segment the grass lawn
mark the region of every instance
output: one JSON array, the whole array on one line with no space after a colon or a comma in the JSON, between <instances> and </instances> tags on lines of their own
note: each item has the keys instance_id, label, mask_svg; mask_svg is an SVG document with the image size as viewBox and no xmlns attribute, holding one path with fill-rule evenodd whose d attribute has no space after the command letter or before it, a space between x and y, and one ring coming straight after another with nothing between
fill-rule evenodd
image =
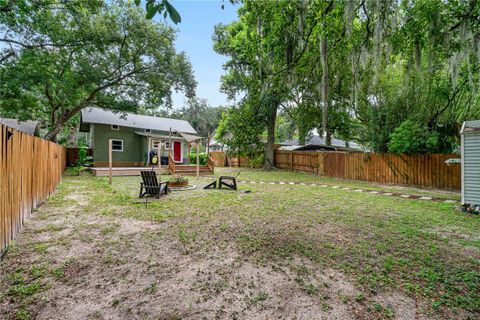
<instances>
[{"instance_id":1,"label":"grass lawn","mask_svg":"<svg viewBox=\"0 0 480 320\"><path fill-rule=\"evenodd\" d=\"M199 186L196 190L172 193L159 201L151 200L146 208L144 202L137 200L140 177L116 177L111 188L105 178L81 177L66 177L54 196L34 214L0 263L0 319L130 319L270 319L274 318L295 319L474 319L480 317L480 218L462 213L448 203L405 199L337 189L297 185L241 184L239 191L201 190L211 180L191 178L191 182ZM455 199L459 194L321 178L307 174L279 171L268 173L257 170L243 169L239 180L312 182L359 188L380 189ZM222 168L217 175L236 171Z\"/></svg>"}]
</instances>

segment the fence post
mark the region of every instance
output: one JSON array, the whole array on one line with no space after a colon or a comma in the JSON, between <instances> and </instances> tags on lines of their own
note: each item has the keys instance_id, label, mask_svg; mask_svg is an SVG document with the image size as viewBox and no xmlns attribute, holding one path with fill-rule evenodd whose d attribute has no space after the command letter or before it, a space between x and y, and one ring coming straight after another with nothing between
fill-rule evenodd
<instances>
[{"instance_id":1,"label":"fence post","mask_svg":"<svg viewBox=\"0 0 480 320\"><path fill-rule=\"evenodd\" d=\"M325 159L323 152L319 152L318 155L318 164L317 175L324 175L324 157Z\"/></svg>"},{"instance_id":2,"label":"fence post","mask_svg":"<svg viewBox=\"0 0 480 320\"><path fill-rule=\"evenodd\" d=\"M290 151L289 155L289 159L290 171L293 171L293 151Z\"/></svg>"}]
</instances>

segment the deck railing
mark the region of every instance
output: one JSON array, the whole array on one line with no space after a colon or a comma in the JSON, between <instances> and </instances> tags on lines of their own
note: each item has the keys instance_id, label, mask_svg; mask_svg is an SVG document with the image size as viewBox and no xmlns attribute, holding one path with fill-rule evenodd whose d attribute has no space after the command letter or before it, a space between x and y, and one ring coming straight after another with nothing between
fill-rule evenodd
<instances>
[{"instance_id":1,"label":"deck railing","mask_svg":"<svg viewBox=\"0 0 480 320\"><path fill-rule=\"evenodd\" d=\"M172 154L169 154L169 158L168 162L169 170L171 174L175 174L175 162L172 156Z\"/></svg>"}]
</instances>

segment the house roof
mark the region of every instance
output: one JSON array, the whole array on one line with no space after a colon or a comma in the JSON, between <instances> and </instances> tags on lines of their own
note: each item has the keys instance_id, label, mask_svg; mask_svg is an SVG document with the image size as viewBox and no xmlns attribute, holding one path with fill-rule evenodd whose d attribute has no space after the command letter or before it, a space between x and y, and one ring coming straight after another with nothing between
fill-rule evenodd
<instances>
[{"instance_id":1,"label":"house roof","mask_svg":"<svg viewBox=\"0 0 480 320\"><path fill-rule=\"evenodd\" d=\"M465 121L462 126L461 133L461 134L471 132L480 132L480 120L474 120L470 121Z\"/></svg>"},{"instance_id":2,"label":"house roof","mask_svg":"<svg viewBox=\"0 0 480 320\"><path fill-rule=\"evenodd\" d=\"M4 118L0 118L0 123L9 127L25 133L30 135L34 135L37 131L38 125L38 121L26 120L28 121L20 121L16 119Z\"/></svg>"},{"instance_id":3,"label":"house roof","mask_svg":"<svg viewBox=\"0 0 480 320\"><path fill-rule=\"evenodd\" d=\"M286 146L299 146L297 147L304 146L326 146L325 140L324 137L322 137L318 135L312 135L305 143L304 145L300 144L299 140L297 139L284 141L280 143L281 145ZM345 141L343 140L332 137L331 140L331 146L334 147L345 148L356 149L361 150L362 146L354 142L350 141L348 147L345 146Z\"/></svg>"},{"instance_id":4,"label":"house roof","mask_svg":"<svg viewBox=\"0 0 480 320\"><path fill-rule=\"evenodd\" d=\"M171 129L179 132L196 134L195 130L187 121L175 119L126 113L120 112L117 113L99 108L90 107L82 110L82 122L88 124L100 124L115 125L127 127L165 131L169 131Z\"/></svg>"}]
</instances>

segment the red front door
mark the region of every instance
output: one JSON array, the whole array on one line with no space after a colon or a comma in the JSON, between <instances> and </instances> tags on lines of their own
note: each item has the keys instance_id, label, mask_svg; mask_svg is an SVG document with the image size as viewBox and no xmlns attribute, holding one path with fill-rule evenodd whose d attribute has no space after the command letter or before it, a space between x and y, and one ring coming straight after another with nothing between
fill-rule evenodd
<instances>
[{"instance_id":1,"label":"red front door","mask_svg":"<svg viewBox=\"0 0 480 320\"><path fill-rule=\"evenodd\" d=\"M180 162L181 160L181 142L175 141L173 143L174 148L173 149L173 154L174 160Z\"/></svg>"}]
</instances>

